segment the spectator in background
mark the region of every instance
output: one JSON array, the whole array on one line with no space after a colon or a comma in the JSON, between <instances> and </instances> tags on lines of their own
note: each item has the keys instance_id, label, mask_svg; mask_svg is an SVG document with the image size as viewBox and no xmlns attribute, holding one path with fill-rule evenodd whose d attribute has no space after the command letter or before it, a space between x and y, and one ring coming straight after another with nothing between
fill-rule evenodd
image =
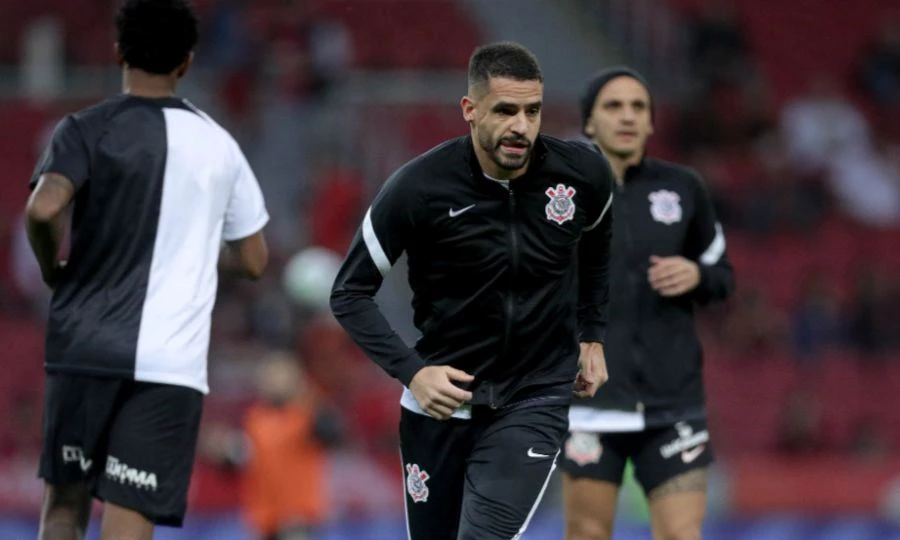
<instances>
[{"instance_id":1,"label":"spectator in background","mask_svg":"<svg viewBox=\"0 0 900 540\"><path fill-rule=\"evenodd\" d=\"M850 445L849 452L858 459L868 461L877 461L890 458L892 449L890 441L887 437L882 424L877 421L873 416L865 416L858 421L854 427L854 434Z\"/></svg>"},{"instance_id":2,"label":"spectator in background","mask_svg":"<svg viewBox=\"0 0 900 540\"><path fill-rule=\"evenodd\" d=\"M879 273L874 271L865 271L860 277L857 283L855 295L850 308L850 338L853 346L868 357L877 357L886 352L891 348L895 348L900 338L900 329L897 324L900 320L900 312L897 307L897 295L896 286Z\"/></svg>"},{"instance_id":3,"label":"spectator in background","mask_svg":"<svg viewBox=\"0 0 900 540\"><path fill-rule=\"evenodd\" d=\"M830 188L840 208L846 213L861 223L876 227L900 227L900 145L888 139L884 133L877 133L872 145L843 151L834 157L827 180Z\"/></svg>"},{"instance_id":4,"label":"spectator in background","mask_svg":"<svg viewBox=\"0 0 900 540\"><path fill-rule=\"evenodd\" d=\"M729 343L736 357L751 357L768 354L782 346L785 342L787 324L782 313L772 307L760 289L749 286L739 290L732 305L732 310L725 327L725 343Z\"/></svg>"},{"instance_id":5,"label":"spectator in background","mask_svg":"<svg viewBox=\"0 0 900 540\"><path fill-rule=\"evenodd\" d=\"M792 391L788 396L778 429L775 451L787 457L809 456L821 452L824 448L822 437L824 425L824 413L821 401L810 392L801 388Z\"/></svg>"},{"instance_id":6,"label":"spectator in background","mask_svg":"<svg viewBox=\"0 0 900 540\"><path fill-rule=\"evenodd\" d=\"M740 83L748 72L750 47L741 25L734 5L727 0L706 0L702 4L695 20L690 25L690 56L694 73L708 88L724 83Z\"/></svg>"},{"instance_id":7,"label":"spectator in background","mask_svg":"<svg viewBox=\"0 0 900 540\"><path fill-rule=\"evenodd\" d=\"M838 299L832 283L822 273L812 273L803 281L803 290L792 318L792 334L794 350L802 362L811 362L827 348L841 345L846 337L846 331Z\"/></svg>"},{"instance_id":8,"label":"spectator in background","mask_svg":"<svg viewBox=\"0 0 900 540\"><path fill-rule=\"evenodd\" d=\"M356 227L365 211L366 203L363 198L367 193L365 182L362 176L351 167L339 165L336 161L324 164L319 168L312 194L308 201L304 216L308 221L306 225L310 231L310 244L327 248L339 254L345 254L356 231Z\"/></svg>"},{"instance_id":9,"label":"spectator in background","mask_svg":"<svg viewBox=\"0 0 900 540\"><path fill-rule=\"evenodd\" d=\"M868 48L861 61L859 77L863 88L878 106L893 107L900 106L900 10L889 16L882 19L882 24L873 42Z\"/></svg>"},{"instance_id":10,"label":"spectator in background","mask_svg":"<svg viewBox=\"0 0 900 540\"><path fill-rule=\"evenodd\" d=\"M772 131L757 140L755 156L756 165L752 180L741 187L735 201L739 201L742 228L759 235L769 235L789 231L814 232L825 216L830 202L826 188L818 175L803 175L794 170L789 161L783 139L778 132Z\"/></svg>"},{"instance_id":11,"label":"spectator in background","mask_svg":"<svg viewBox=\"0 0 900 540\"><path fill-rule=\"evenodd\" d=\"M811 80L808 93L795 99L782 110L781 126L791 161L801 172L823 171L828 167L833 157L849 152L868 149L870 142L869 125L862 113L844 94L838 83L832 75L821 74Z\"/></svg>"},{"instance_id":12,"label":"spectator in background","mask_svg":"<svg viewBox=\"0 0 900 540\"><path fill-rule=\"evenodd\" d=\"M326 95L336 85L342 82L347 76L353 57L353 44L350 33L346 26L338 20L319 14L310 27L308 37L311 59L311 68L318 92L320 97Z\"/></svg>"},{"instance_id":13,"label":"spectator in background","mask_svg":"<svg viewBox=\"0 0 900 540\"><path fill-rule=\"evenodd\" d=\"M335 416L322 405L319 397L307 380L295 357L285 353L273 353L263 361L258 374L258 401L247 411L242 432L228 432L212 430L203 445L203 453L214 462L243 469L242 496L245 517L263 540L307 540L326 520L330 510L327 473L328 449L340 441L341 430Z\"/></svg>"}]
</instances>

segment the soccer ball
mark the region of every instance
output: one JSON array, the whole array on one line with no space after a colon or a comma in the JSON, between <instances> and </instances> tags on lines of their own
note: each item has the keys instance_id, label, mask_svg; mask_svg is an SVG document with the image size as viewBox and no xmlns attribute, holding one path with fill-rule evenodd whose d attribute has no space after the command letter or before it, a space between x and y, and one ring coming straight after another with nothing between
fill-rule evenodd
<instances>
[{"instance_id":1,"label":"soccer ball","mask_svg":"<svg viewBox=\"0 0 900 540\"><path fill-rule=\"evenodd\" d=\"M331 289L336 276L342 262L341 257L332 251L321 247L311 247L300 251L290 259L284 269L282 276L282 285L285 292L292 301L304 307L319 310L328 309Z\"/></svg>"}]
</instances>

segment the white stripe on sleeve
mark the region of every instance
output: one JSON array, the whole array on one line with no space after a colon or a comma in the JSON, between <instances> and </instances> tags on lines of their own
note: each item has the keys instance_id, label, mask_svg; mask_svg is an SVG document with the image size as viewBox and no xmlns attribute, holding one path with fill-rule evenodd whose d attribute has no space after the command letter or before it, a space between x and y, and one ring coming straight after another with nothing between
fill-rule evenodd
<instances>
[{"instance_id":1,"label":"white stripe on sleeve","mask_svg":"<svg viewBox=\"0 0 900 540\"><path fill-rule=\"evenodd\" d=\"M390 271L392 265L379 242L371 221L371 206L367 211L364 218L362 229L363 238L371 258L383 277Z\"/></svg>"},{"instance_id":2,"label":"white stripe on sleeve","mask_svg":"<svg viewBox=\"0 0 900 540\"><path fill-rule=\"evenodd\" d=\"M589 231L597 227L603 219L611 206L613 199L613 194L611 193L609 198L605 206L598 219L592 224L584 229L585 231Z\"/></svg>"},{"instance_id":3,"label":"white stripe on sleeve","mask_svg":"<svg viewBox=\"0 0 900 540\"><path fill-rule=\"evenodd\" d=\"M700 261L703 265L710 266L715 265L721 258L725 251L726 245L726 240L721 225L716 222L715 227L716 234L712 241L704 253L700 257Z\"/></svg>"}]
</instances>

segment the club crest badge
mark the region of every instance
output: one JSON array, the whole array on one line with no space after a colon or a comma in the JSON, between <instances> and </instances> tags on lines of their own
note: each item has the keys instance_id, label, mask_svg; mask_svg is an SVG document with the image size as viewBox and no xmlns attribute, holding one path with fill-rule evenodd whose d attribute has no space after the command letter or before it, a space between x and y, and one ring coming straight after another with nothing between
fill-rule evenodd
<instances>
[{"instance_id":1,"label":"club crest badge","mask_svg":"<svg viewBox=\"0 0 900 540\"><path fill-rule=\"evenodd\" d=\"M559 184L554 188L548 188L545 192L550 199L546 206L546 215L547 219L561 225L567 221L572 220L575 214L576 208L573 200L576 190L572 187Z\"/></svg>"},{"instance_id":2,"label":"club crest badge","mask_svg":"<svg viewBox=\"0 0 900 540\"><path fill-rule=\"evenodd\" d=\"M566 443L565 448L566 457L578 465L583 467L589 464L594 464L599 463L602 453L602 446L600 440L600 435L596 433L580 432L573 432Z\"/></svg>"},{"instance_id":3,"label":"club crest badge","mask_svg":"<svg viewBox=\"0 0 900 540\"><path fill-rule=\"evenodd\" d=\"M406 464L407 477L406 482L407 490L414 503L427 502L429 494L429 489L426 484L430 476L426 471L420 469L417 464Z\"/></svg>"},{"instance_id":4,"label":"club crest badge","mask_svg":"<svg viewBox=\"0 0 900 540\"><path fill-rule=\"evenodd\" d=\"M681 221L682 217L682 208L680 202L680 197L676 192L667 190L658 190L649 194L648 198L650 202L650 213L654 220L663 224L670 225Z\"/></svg>"}]
</instances>

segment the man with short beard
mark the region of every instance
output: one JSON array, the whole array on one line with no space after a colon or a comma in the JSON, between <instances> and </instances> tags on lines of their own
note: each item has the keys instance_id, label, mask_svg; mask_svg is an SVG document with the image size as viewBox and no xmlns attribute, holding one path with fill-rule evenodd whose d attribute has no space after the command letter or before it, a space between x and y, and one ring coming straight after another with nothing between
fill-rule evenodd
<instances>
[{"instance_id":1,"label":"man with short beard","mask_svg":"<svg viewBox=\"0 0 900 540\"><path fill-rule=\"evenodd\" d=\"M480 47L469 60L468 93L460 102L471 135L447 141L404 165L384 185L367 212L334 285L331 304L336 317L369 356L404 385L400 431L409 536L413 540L482 540L520 538L543 494L567 430L567 413L573 394L590 397L606 379L603 343L606 321L608 248L611 232L612 173L604 157L583 143L562 141L539 133L544 84L537 60L527 49L509 42ZM373 299L385 275L404 251L407 255L415 326L423 333L413 349L408 348L389 325Z\"/></svg>"}]
</instances>

